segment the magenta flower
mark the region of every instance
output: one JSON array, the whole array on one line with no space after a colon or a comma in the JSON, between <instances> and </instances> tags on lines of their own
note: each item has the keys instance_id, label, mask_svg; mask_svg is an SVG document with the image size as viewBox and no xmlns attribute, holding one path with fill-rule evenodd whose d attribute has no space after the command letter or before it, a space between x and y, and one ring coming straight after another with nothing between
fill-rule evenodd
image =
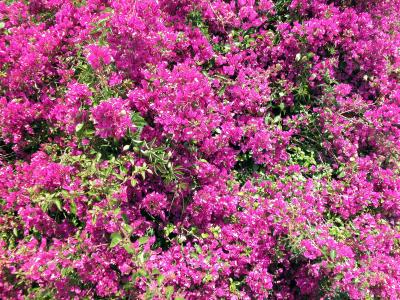
<instances>
[{"instance_id":1,"label":"magenta flower","mask_svg":"<svg viewBox=\"0 0 400 300\"><path fill-rule=\"evenodd\" d=\"M96 70L100 69L105 65L109 65L112 61L113 59L110 48L106 46L92 45L88 45L85 49L87 53L86 56L87 59L92 68Z\"/></svg>"},{"instance_id":2,"label":"magenta flower","mask_svg":"<svg viewBox=\"0 0 400 300\"><path fill-rule=\"evenodd\" d=\"M92 115L96 130L96 133L99 137L104 138L114 137L118 139L122 138L126 133L128 129L132 130L135 128L131 122L130 112L128 107L125 101L119 98L113 98L102 102L97 106L92 109Z\"/></svg>"}]
</instances>

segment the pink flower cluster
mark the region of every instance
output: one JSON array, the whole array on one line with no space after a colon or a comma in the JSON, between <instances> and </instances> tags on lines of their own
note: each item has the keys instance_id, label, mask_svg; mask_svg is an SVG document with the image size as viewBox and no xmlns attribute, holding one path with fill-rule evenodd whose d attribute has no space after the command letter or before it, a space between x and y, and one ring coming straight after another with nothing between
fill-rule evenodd
<instances>
[{"instance_id":1,"label":"pink flower cluster","mask_svg":"<svg viewBox=\"0 0 400 300\"><path fill-rule=\"evenodd\" d=\"M400 12L400 0L383 1L311 0L114 0L36 0L0 2L0 299L400 299Z\"/></svg>"},{"instance_id":2,"label":"pink flower cluster","mask_svg":"<svg viewBox=\"0 0 400 300\"><path fill-rule=\"evenodd\" d=\"M133 128L129 110L126 105L124 100L117 98L113 98L102 102L91 110L97 135L102 138L114 137L119 139L125 135L128 129Z\"/></svg>"},{"instance_id":3,"label":"pink flower cluster","mask_svg":"<svg viewBox=\"0 0 400 300\"><path fill-rule=\"evenodd\" d=\"M108 65L110 64L112 60L112 56L109 49L107 47L95 45L90 45L86 47L87 55L87 60L93 69L97 70L98 69L102 67L102 65Z\"/></svg>"}]
</instances>

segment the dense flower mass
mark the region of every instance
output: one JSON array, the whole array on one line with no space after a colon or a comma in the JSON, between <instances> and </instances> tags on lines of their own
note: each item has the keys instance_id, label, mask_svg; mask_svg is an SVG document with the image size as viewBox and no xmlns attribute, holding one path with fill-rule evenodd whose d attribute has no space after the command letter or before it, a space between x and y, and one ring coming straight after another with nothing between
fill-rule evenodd
<instances>
[{"instance_id":1,"label":"dense flower mass","mask_svg":"<svg viewBox=\"0 0 400 300\"><path fill-rule=\"evenodd\" d=\"M400 0L86 0L53 0L11 1L0 1L0 299L400 299Z\"/></svg>"}]
</instances>

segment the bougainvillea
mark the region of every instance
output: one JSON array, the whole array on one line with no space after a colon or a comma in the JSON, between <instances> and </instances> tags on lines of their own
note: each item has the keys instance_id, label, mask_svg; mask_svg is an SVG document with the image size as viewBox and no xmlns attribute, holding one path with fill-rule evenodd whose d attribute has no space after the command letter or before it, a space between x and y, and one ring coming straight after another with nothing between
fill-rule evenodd
<instances>
[{"instance_id":1,"label":"bougainvillea","mask_svg":"<svg viewBox=\"0 0 400 300\"><path fill-rule=\"evenodd\" d=\"M62 0L7 1L0 1L0 299L400 299L400 0L195 0Z\"/></svg>"}]
</instances>

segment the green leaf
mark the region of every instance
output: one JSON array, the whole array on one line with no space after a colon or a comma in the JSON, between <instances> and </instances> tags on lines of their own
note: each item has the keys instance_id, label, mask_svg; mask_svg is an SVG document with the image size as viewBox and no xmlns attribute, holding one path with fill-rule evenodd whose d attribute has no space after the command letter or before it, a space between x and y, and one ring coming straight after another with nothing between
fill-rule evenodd
<instances>
[{"instance_id":1,"label":"green leaf","mask_svg":"<svg viewBox=\"0 0 400 300\"><path fill-rule=\"evenodd\" d=\"M201 233L201 237L204 239L208 238L209 236L209 234L205 233Z\"/></svg>"},{"instance_id":2,"label":"green leaf","mask_svg":"<svg viewBox=\"0 0 400 300\"><path fill-rule=\"evenodd\" d=\"M70 206L70 210L71 214L76 215L77 211L77 207L75 201L73 200L71 200Z\"/></svg>"},{"instance_id":3,"label":"green leaf","mask_svg":"<svg viewBox=\"0 0 400 300\"><path fill-rule=\"evenodd\" d=\"M335 250L331 250L330 253L330 257L333 261L336 257L336 251Z\"/></svg>"},{"instance_id":4,"label":"green leaf","mask_svg":"<svg viewBox=\"0 0 400 300\"><path fill-rule=\"evenodd\" d=\"M139 128L142 128L147 125L147 123L143 117L138 113L132 113L131 116L131 120L134 125Z\"/></svg>"},{"instance_id":5,"label":"green leaf","mask_svg":"<svg viewBox=\"0 0 400 300\"><path fill-rule=\"evenodd\" d=\"M128 224L123 223L122 226L125 231L129 234L130 234L134 231L133 230L132 226L131 226Z\"/></svg>"},{"instance_id":6,"label":"green leaf","mask_svg":"<svg viewBox=\"0 0 400 300\"><path fill-rule=\"evenodd\" d=\"M62 204L60 199L55 199L54 204L57 206L58 210L62 211Z\"/></svg>"},{"instance_id":7,"label":"green leaf","mask_svg":"<svg viewBox=\"0 0 400 300\"><path fill-rule=\"evenodd\" d=\"M124 249L128 252L126 253L133 254L135 253L135 251L131 246L130 244L125 244L123 245Z\"/></svg>"},{"instance_id":8,"label":"green leaf","mask_svg":"<svg viewBox=\"0 0 400 300\"><path fill-rule=\"evenodd\" d=\"M165 276L163 275L159 275L157 278L158 285L161 286L165 278Z\"/></svg>"},{"instance_id":9,"label":"green leaf","mask_svg":"<svg viewBox=\"0 0 400 300\"><path fill-rule=\"evenodd\" d=\"M203 279L202 281L205 283L212 281L213 278L211 274L206 274Z\"/></svg>"},{"instance_id":10,"label":"green leaf","mask_svg":"<svg viewBox=\"0 0 400 300\"><path fill-rule=\"evenodd\" d=\"M151 273L153 274L151 275L160 275L161 274L159 269L155 268L156 269L153 269Z\"/></svg>"},{"instance_id":11,"label":"green leaf","mask_svg":"<svg viewBox=\"0 0 400 300\"><path fill-rule=\"evenodd\" d=\"M129 224L129 220L127 215L123 213L124 214L121 214L122 219L123 219L126 224Z\"/></svg>"},{"instance_id":12,"label":"green leaf","mask_svg":"<svg viewBox=\"0 0 400 300\"><path fill-rule=\"evenodd\" d=\"M146 262L145 253L144 251L143 251L139 253L138 258L139 262L142 263Z\"/></svg>"},{"instance_id":13,"label":"green leaf","mask_svg":"<svg viewBox=\"0 0 400 300\"><path fill-rule=\"evenodd\" d=\"M111 240L110 247L112 248L119 244L122 240L122 237L120 233L119 232L115 232L111 234Z\"/></svg>"},{"instance_id":14,"label":"green leaf","mask_svg":"<svg viewBox=\"0 0 400 300\"><path fill-rule=\"evenodd\" d=\"M5 23L4 22L0 22L0 29L3 29L5 27Z\"/></svg>"},{"instance_id":15,"label":"green leaf","mask_svg":"<svg viewBox=\"0 0 400 300\"><path fill-rule=\"evenodd\" d=\"M154 295L155 291L151 290L147 290L145 294L145 300L150 300L154 299Z\"/></svg>"},{"instance_id":16,"label":"green leaf","mask_svg":"<svg viewBox=\"0 0 400 300\"><path fill-rule=\"evenodd\" d=\"M79 123L78 125L77 123L75 130L76 132L80 132L84 126L84 124L83 123Z\"/></svg>"},{"instance_id":17,"label":"green leaf","mask_svg":"<svg viewBox=\"0 0 400 300\"><path fill-rule=\"evenodd\" d=\"M197 244L194 245L194 246L197 252L197 253L201 254L202 252L202 248Z\"/></svg>"},{"instance_id":18,"label":"green leaf","mask_svg":"<svg viewBox=\"0 0 400 300\"><path fill-rule=\"evenodd\" d=\"M167 237L174 231L175 227L175 225L171 224L169 224L164 228L165 234Z\"/></svg>"},{"instance_id":19,"label":"green leaf","mask_svg":"<svg viewBox=\"0 0 400 300\"><path fill-rule=\"evenodd\" d=\"M171 298L174 292L174 287L172 286L167 286L165 289L166 298L168 299L172 299Z\"/></svg>"},{"instance_id":20,"label":"green leaf","mask_svg":"<svg viewBox=\"0 0 400 300\"><path fill-rule=\"evenodd\" d=\"M144 236L140 238L139 237L138 241L140 245L142 245L146 243L148 243L146 242L150 239L149 238L148 236Z\"/></svg>"}]
</instances>

